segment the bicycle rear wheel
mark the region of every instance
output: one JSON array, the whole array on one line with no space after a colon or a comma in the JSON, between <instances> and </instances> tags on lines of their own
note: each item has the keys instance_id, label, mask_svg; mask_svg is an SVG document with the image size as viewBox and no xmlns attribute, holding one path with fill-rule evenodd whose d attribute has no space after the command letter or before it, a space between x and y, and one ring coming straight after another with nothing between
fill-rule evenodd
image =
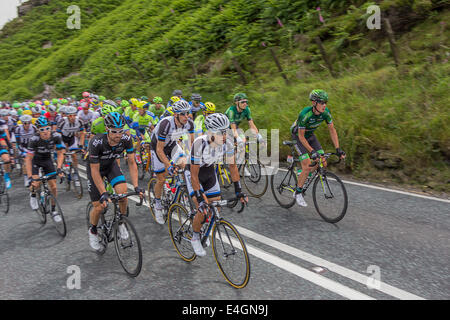
<instances>
[{"instance_id":1,"label":"bicycle rear wheel","mask_svg":"<svg viewBox=\"0 0 450 320\"><path fill-rule=\"evenodd\" d=\"M245 186L249 194L250 195L256 198L262 197L265 193L267 189L268 185L268 177L267 172L265 166L258 161L254 164L250 164L247 160L246 163L241 166L241 174L244 186Z\"/></svg>"},{"instance_id":2,"label":"bicycle rear wheel","mask_svg":"<svg viewBox=\"0 0 450 320\"><path fill-rule=\"evenodd\" d=\"M52 220L58 233L63 237L65 237L67 232L66 224L62 210L59 204L56 199L52 194L48 194L46 198L46 208L48 208L48 212L51 214L52 213L51 208L52 204L52 200L53 200L55 204L55 208L56 208L58 213L61 218L61 221L57 222L56 222L54 218L52 216Z\"/></svg>"},{"instance_id":3,"label":"bicycle rear wheel","mask_svg":"<svg viewBox=\"0 0 450 320\"><path fill-rule=\"evenodd\" d=\"M80 177L77 169L71 166L70 170L71 182L72 185L71 185L73 192L74 190L75 196L79 199L81 199L83 195L83 190L82 181ZM73 179L75 178L76 176L78 180Z\"/></svg>"},{"instance_id":4,"label":"bicycle rear wheel","mask_svg":"<svg viewBox=\"0 0 450 320\"><path fill-rule=\"evenodd\" d=\"M248 284L250 277L250 262L248 253L244 242L237 230L230 222L222 219L216 222L212 231L212 246L214 254L214 257L222 274L228 283L235 288L243 288Z\"/></svg>"},{"instance_id":5,"label":"bicycle rear wheel","mask_svg":"<svg viewBox=\"0 0 450 320\"><path fill-rule=\"evenodd\" d=\"M138 276L141 270L142 266L142 250L140 241L137 233L133 225L128 218L122 215L119 222L118 220L114 226L114 240L116 252L118 257L119 261L126 273L133 277ZM119 225L123 230L123 234L120 230Z\"/></svg>"},{"instance_id":6,"label":"bicycle rear wheel","mask_svg":"<svg viewBox=\"0 0 450 320\"><path fill-rule=\"evenodd\" d=\"M297 185L297 177L291 169L285 173L279 170L277 173L272 174L271 179L271 187L272 193L275 199L280 206L284 208L288 208L292 207L295 203L294 193Z\"/></svg>"},{"instance_id":7,"label":"bicycle rear wheel","mask_svg":"<svg viewBox=\"0 0 450 320\"><path fill-rule=\"evenodd\" d=\"M314 182L312 194L315 207L320 216L327 222L332 223L336 223L342 219L346 214L348 203L348 198L345 186L338 176L331 172L327 172L323 175L318 175Z\"/></svg>"},{"instance_id":8,"label":"bicycle rear wheel","mask_svg":"<svg viewBox=\"0 0 450 320\"><path fill-rule=\"evenodd\" d=\"M169 209L168 218L168 225L170 237L175 248L177 252L183 260L189 262L193 261L196 257L194 252L190 241L193 233L192 220L188 211L185 207L175 202Z\"/></svg>"}]
</instances>

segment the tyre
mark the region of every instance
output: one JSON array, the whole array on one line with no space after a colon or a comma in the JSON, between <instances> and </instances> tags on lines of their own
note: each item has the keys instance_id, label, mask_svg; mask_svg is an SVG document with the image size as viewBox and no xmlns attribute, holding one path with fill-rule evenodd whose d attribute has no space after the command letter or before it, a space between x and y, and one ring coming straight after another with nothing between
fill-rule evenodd
<instances>
[{"instance_id":1,"label":"tyre","mask_svg":"<svg viewBox=\"0 0 450 320\"><path fill-rule=\"evenodd\" d=\"M121 216L121 219L115 223L113 232L114 234L114 240L116 252L118 257L119 261L126 273L133 277L138 276L141 271L142 265L142 250L140 240L136 231L134 227L128 218L124 216ZM123 229L124 234L121 233L120 229Z\"/></svg>"},{"instance_id":2,"label":"tyre","mask_svg":"<svg viewBox=\"0 0 450 320\"><path fill-rule=\"evenodd\" d=\"M241 166L241 174L244 186L245 186L250 196L257 198L262 197L265 193L267 189L268 185L268 177L266 169L264 165L263 166L258 160L256 164L251 164L248 162Z\"/></svg>"},{"instance_id":3,"label":"tyre","mask_svg":"<svg viewBox=\"0 0 450 320\"><path fill-rule=\"evenodd\" d=\"M295 204L295 200L294 195L297 184L297 178L292 169L286 172L278 170L278 172L271 175L271 187L272 193L275 199L280 206L284 208L290 208Z\"/></svg>"},{"instance_id":4,"label":"tyre","mask_svg":"<svg viewBox=\"0 0 450 320\"><path fill-rule=\"evenodd\" d=\"M189 262L193 261L196 257L190 241L192 237L193 232L192 225L192 220L188 211L185 207L175 202L169 209L168 218L168 222L169 234L173 244L176 250L179 255L184 261Z\"/></svg>"},{"instance_id":5,"label":"tyre","mask_svg":"<svg viewBox=\"0 0 450 320\"><path fill-rule=\"evenodd\" d=\"M216 222L212 231L212 246L215 260L222 274L228 283L235 288L242 289L248 284L250 277L250 263L248 253L244 242L235 227L229 222L223 219Z\"/></svg>"},{"instance_id":6,"label":"tyre","mask_svg":"<svg viewBox=\"0 0 450 320\"><path fill-rule=\"evenodd\" d=\"M46 198L46 208L48 208L48 213L50 213L51 220L52 220L58 233L63 237L65 237L67 232L66 225L63 212L58 202L55 197L51 194L49 194ZM57 222L53 219L52 214L51 208L52 204L52 200L55 204L55 208L61 218L61 222Z\"/></svg>"},{"instance_id":7,"label":"tyre","mask_svg":"<svg viewBox=\"0 0 450 320\"><path fill-rule=\"evenodd\" d=\"M337 223L345 216L348 205L348 198L345 186L338 176L331 172L327 172L323 175L318 175L314 182L312 194L315 207L320 216L327 222L332 223Z\"/></svg>"},{"instance_id":8,"label":"tyre","mask_svg":"<svg viewBox=\"0 0 450 320\"><path fill-rule=\"evenodd\" d=\"M71 166L70 171L71 182L70 180L71 187L77 199L81 199L83 195L83 186L82 181L77 169ZM78 177L78 181L73 178L76 176ZM78 182L78 186L77 184Z\"/></svg>"}]
</instances>

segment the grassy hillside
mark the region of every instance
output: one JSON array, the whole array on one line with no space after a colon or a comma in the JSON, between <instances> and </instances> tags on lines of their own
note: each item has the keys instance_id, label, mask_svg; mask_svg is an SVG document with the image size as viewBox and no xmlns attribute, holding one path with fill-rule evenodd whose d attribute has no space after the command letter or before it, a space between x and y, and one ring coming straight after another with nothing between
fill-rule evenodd
<instances>
[{"instance_id":1,"label":"grassy hillside","mask_svg":"<svg viewBox=\"0 0 450 320\"><path fill-rule=\"evenodd\" d=\"M409 0L394 0L376 1L381 6L383 18L388 16L395 34L400 56L400 67L395 66L383 22L381 30L368 30L366 25L368 1L259 0L250 2L242 0L213 0L205 1L173 0L77 1L82 13L80 30L70 30L65 27L66 9L73 1L51 0L50 5L35 8L19 21L13 21L5 27L0 36L0 69L4 75L0 81L0 99L26 99L42 92L45 84L54 85L55 95L78 94L82 91L89 90L109 96L163 95L166 99L174 88L180 88L187 94L200 91L205 99L214 101L223 112L230 104L233 93L243 91L247 92L257 126L261 128L280 128L281 139L289 139L288 129L300 110L308 104L308 93L314 88L323 88L330 93L329 107L332 112L343 149L347 151L348 157L344 170L359 177L385 179L430 186L436 190L450 191L450 137L448 95L450 45L448 40L450 15L447 1ZM318 35L321 39L334 69L335 77L331 76L315 40ZM326 126L317 130L319 139L326 148L332 147ZM269 50L274 50L289 83L282 78ZM53 47L44 50L41 44L52 40ZM282 157L288 151L282 148Z\"/></svg>"}]
</instances>

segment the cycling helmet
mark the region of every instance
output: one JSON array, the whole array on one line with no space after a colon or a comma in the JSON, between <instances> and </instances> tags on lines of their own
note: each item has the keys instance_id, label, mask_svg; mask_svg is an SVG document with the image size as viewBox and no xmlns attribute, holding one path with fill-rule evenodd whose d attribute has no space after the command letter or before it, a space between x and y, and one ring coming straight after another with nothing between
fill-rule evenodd
<instances>
[{"instance_id":1,"label":"cycling helmet","mask_svg":"<svg viewBox=\"0 0 450 320\"><path fill-rule=\"evenodd\" d=\"M36 104L32 102L30 104L29 102L29 107L32 108L36 106Z\"/></svg>"},{"instance_id":2,"label":"cycling helmet","mask_svg":"<svg viewBox=\"0 0 450 320\"><path fill-rule=\"evenodd\" d=\"M9 116L9 109L0 109L0 116Z\"/></svg>"},{"instance_id":3,"label":"cycling helmet","mask_svg":"<svg viewBox=\"0 0 450 320\"><path fill-rule=\"evenodd\" d=\"M31 117L32 113L31 110L24 110L23 113L25 115L30 115Z\"/></svg>"},{"instance_id":4,"label":"cycling helmet","mask_svg":"<svg viewBox=\"0 0 450 320\"><path fill-rule=\"evenodd\" d=\"M158 97L154 97L153 102L153 103L157 104L161 104L163 101L163 99L162 98L157 96Z\"/></svg>"},{"instance_id":5,"label":"cycling helmet","mask_svg":"<svg viewBox=\"0 0 450 320\"><path fill-rule=\"evenodd\" d=\"M318 89L316 89L310 92L309 99L312 101L322 101L327 102L328 100L328 95L324 90Z\"/></svg>"},{"instance_id":6,"label":"cycling helmet","mask_svg":"<svg viewBox=\"0 0 450 320\"><path fill-rule=\"evenodd\" d=\"M216 107L214 103L210 102L206 102L205 104L205 108L204 108L206 113L215 113L216 109Z\"/></svg>"},{"instance_id":7,"label":"cycling helmet","mask_svg":"<svg viewBox=\"0 0 450 320\"><path fill-rule=\"evenodd\" d=\"M141 96L141 99L140 97L141 101L148 101L148 97L144 95L145 96Z\"/></svg>"},{"instance_id":8,"label":"cycling helmet","mask_svg":"<svg viewBox=\"0 0 450 320\"><path fill-rule=\"evenodd\" d=\"M52 99L52 104L58 104L59 102L57 98L53 98L55 99Z\"/></svg>"},{"instance_id":9,"label":"cycling helmet","mask_svg":"<svg viewBox=\"0 0 450 320\"><path fill-rule=\"evenodd\" d=\"M66 114L67 112L67 106L64 105L60 107L58 111L61 113Z\"/></svg>"},{"instance_id":10,"label":"cycling helmet","mask_svg":"<svg viewBox=\"0 0 450 320\"><path fill-rule=\"evenodd\" d=\"M101 115L104 116L108 115L108 114L116 111L116 108L113 106L109 104L105 104L101 109Z\"/></svg>"},{"instance_id":11,"label":"cycling helmet","mask_svg":"<svg viewBox=\"0 0 450 320\"><path fill-rule=\"evenodd\" d=\"M201 101L202 97L200 94L194 93L193 93L191 97L191 100L194 101Z\"/></svg>"},{"instance_id":12,"label":"cycling helmet","mask_svg":"<svg viewBox=\"0 0 450 320\"><path fill-rule=\"evenodd\" d=\"M77 113L77 108L76 108L72 106L68 106L67 108L66 106L66 114L71 115L76 115Z\"/></svg>"},{"instance_id":13,"label":"cycling helmet","mask_svg":"<svg viewBox=\"0 0 450 320\"><path fill-rule=\"evenodd\" d=\"M9 115L12 116L17 116L17 111L13 109L10 109L9 111Z\"/></svg>"},{"instance_id":14,"label":"cycling helmet","mask_svg":"<svg viewBox=\"0 0 450 320\"><path fill-rule=\"evenodd\" d=\"M177 89L178 90L174 90L172 94L172 96L182 96L182 91Z\"/></svg>"},{"instance_id":15,"label":"cycling helmet","mask_svg":"<svg viewBox=\"0 0 450 320\"><path fill-rule=\"evenodd\" d=\"M122 100L121 103L121 107L125 108L129 106L129 102L126 100Z\"/></svg>"},{"instance_id":16,"label":"cycling helmet","mask_svg":"<svg viewBox=\"0 0 450 320\"><path fill-rule=\"evenodd\" d=\"M173 105L172 110L175 113L189 112L191 110L191 106L188 102L184 100L179 100L181 101L178 101Z\"/></svg>"},{"instance_id":17,"label":"cycling helmet","mask_svg":"<svg viewBox=\"0 0 450 320\"><path fill-rule=\"evenodd\" d=\"M105 126L108 128L123 128L125 124L125 122L122 116L117 112L112 112L108 114L105 119Z\"/></svg>"},{"instance_id":18,"label":"cycling helmet","mask_svg":"<svg viewBox=\"0 0 450 320\"><path fill-rule=\"evenodd\" d=\"M207 129L208 130L214 132L225 130L229 128L230 124L230 122L228 118L225 114L219 113L215 113L210 115L209 115L205 118L205 122L204 122Z\"/></svg>"},{"instance_id":19,"label":"cycling helmet","mask_svg":"<svg viewBox=\"0 0 450 320\"><path fill-rule=\"evenodd\" d=\"M130 101L131 104L137 106L139 102L138 99L134 98L131 98Z\"/></svg>"},{"instance_id":20,"label":"cycling helmet","mask_svg":"<svg viewBox=\"0 0 450 320\"><path fill-rule=\"evenodd\" d=\"M113 100L116 101L120 101L123 99L121 97L117 97Z\"/></svg>"},{"instance_id":21,"label":"cycling helmet","mask_svg":"<svg viewBox=\"0 0 450 320\"><path fill-rule=\"evenodd\" d=\"M103 101L106 100L106 97L102 96L99 96L98 99L99 101Z\"/></svg>"},{"instance_id":22,"label":"cycling helmet","mask_svg":"<svg viewBox=\"0 0 450 320\"><path fill-rule=\"evenodd\" d=\"M110 100L104 100L103 103L103 108L105 105L109 105L115 108L117 108L118 107L116 103L114 101Z\"/></svg>"},{"instance_id":23,"label":"cycling helmet","mask_svg":"<svg viewBox=\"0 0 450 320\"><path fill-rule=\"evenodd\" d=\"M174 103L175 103L181 100L178 96L173 96L169 99Z\"/></svg>"},{"instance_id":24,"label":"cycling helmet","mask_svg":"<svg viewBox=\"0 0 450 320\"><path fill-rule=\"evenodd\" d=\"M90 93L86 91L87 92L83 92L82 95L84 98L88 98L90 95Z\"/></svg>"},{"instance_id":25,"label":"cycling helmet","mask_svg":"<svg viewBox=\"0 0 450 320\"><path fill-rule=\"evenodd\" d=\"M17 103L13 103L12 106L12 107L16 109L20 108L20 104L16 102Z\"/></svg>"},{"instance_id":26,"label":"cycling helmet","mask_svg":"<svg viewBox=\"0 0 450 320\"><path fill-rule=\"evenodd\" d=\"M38 128L40 128L44 127L49 126L49 124L47 118L43 116L41 116L36 120L34 125Z\"/></svg>"},{"instance_id":27,"label":"cycling helmet","mask_svg":"<svg viewBox=\"0 0 450 320\"><path fill-rule=\"evenodd\" d=\"M44 100L44 105L46 106L50 105L50 101L46 100Z\"/></svg>"},{"instance_id":28,"label":"cycling helmet","mask_svg":"<svg viewBox=\"0 0 450 320\"><path fill-rule=\"evenodd\" d=\"M61 102L63 104L68 104L68 100L66 99L62 99Z\"/></svg>"},{"instance_id":29,"label":"cycling helmet","mask_svg":"<svg viewBox=\"0 0 450 320\"><path fill-rule=\"evenodd\" d=\"M246 99L248 99L245 93L238 93L234 95L234 101L238 101Z\"/></svg>"},{"instance_id":30,"label":"cycling helmet","mask_svg":"<svg viewBox=\"0 0 450 320\"><path fill-rule=\"evenodd\" d=\"M31 122L32 120L32 116L28 115L22 115L19 119L22 123L27 122Z\"/></svg>"},{"instance_id":31,"label":"cycling helmet","mask_svg":"<svg viewBox=\"0 0 450 320\"><path fill-rule=\"evenodd\" d=\"M39 106L35 106L31 108L32 113L41 113L41 108Z\"/></svg>"},{"instance_id":32,"label":"cycling helmet","mask_svg":"<svg viewBox=\"0 0 450 320\"><path fill-rule=\"evenodd\" d=\"M57 111L57 107L52 104L48 105L48 111L51 112L55 112Z\"/></svg>"}]
</instances>

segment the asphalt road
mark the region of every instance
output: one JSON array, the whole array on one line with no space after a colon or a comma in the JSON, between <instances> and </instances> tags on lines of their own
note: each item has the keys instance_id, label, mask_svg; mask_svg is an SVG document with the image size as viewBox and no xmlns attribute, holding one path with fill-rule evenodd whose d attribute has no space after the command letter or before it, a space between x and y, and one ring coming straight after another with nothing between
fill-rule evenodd
<instances>
[{"instance_id":1,"label":"asphalt road","mask_svg":"<svg viewBox=\"0 0 450 320\"><path fill-rule=\"evenodd\" d=\"M79 201L69 192L65 192L64 185L58 185L60 203L63 209L68 229L67 238L60 238L50 220L43 226L29 206L29 193L23 186L23 178L15 176L10 192L11 208L7 215L0 215L0 299L139 299L152 300L181 299L208 300L212 299L235 300L372 299L450 299L450 202L424 198L350 184L346 184L349 200L348 210L344 219L335 225L324 222L316 212L310 194L305 197L309 207L282 209L276 204L269 187L262 199L251 198L248 208L241 214L229 209L224 210L223 216L237 226L250 252L251 276L249 284L243 289L233 289L223 278L214 260L211 248L207 247L207 256L187 263L178 256L169 237L167 225L162 226L155 223L147 207L136 207L132 202L130 216L141 239L144 257L141 274L136 278L129 278L120 266L112 242L104 256L99 256L90 249L85 219L85 209L89 200L84 179L85 194ZM80 288L70 289L71 267L76 266L80 271ZM148 181L148 176L140 185L144 187Z\"/></svg>"}]
</instances>

